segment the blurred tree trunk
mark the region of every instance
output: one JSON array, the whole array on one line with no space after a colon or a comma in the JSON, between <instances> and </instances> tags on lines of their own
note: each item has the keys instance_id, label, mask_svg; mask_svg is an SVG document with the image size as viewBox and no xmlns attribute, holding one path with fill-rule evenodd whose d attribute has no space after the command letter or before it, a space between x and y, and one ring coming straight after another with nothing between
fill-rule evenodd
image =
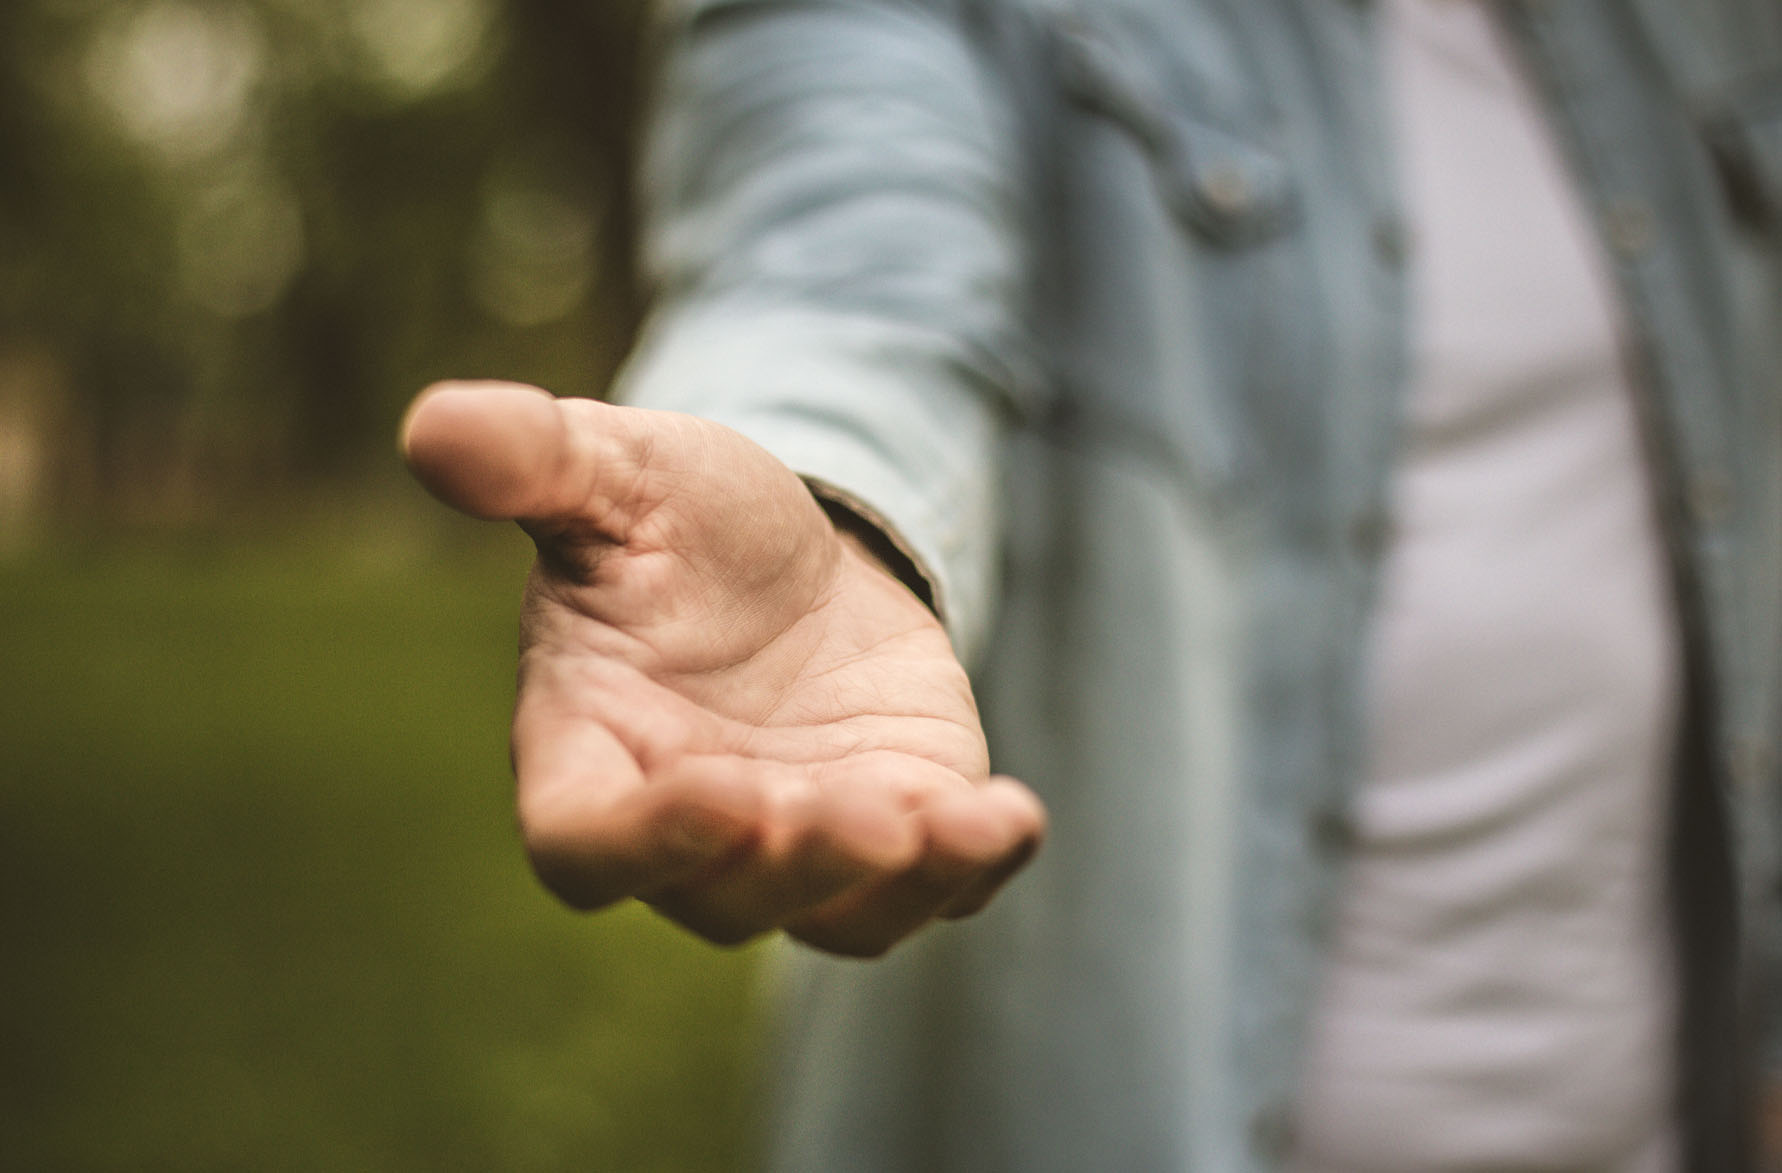
<instances>
[{"instance_id":1,"label":"blurred tree trunk","mask_svg":"<svg viewBox=\"0 0 1782 1173\"><path fill-rule=\"evenodd\" d=\"M640 309L636 279L636 200L633 184L637 151L637 135L647 82L642 37L646 0L606 0L592 4L576 0L510 0L521 57L537 67L529 75L534 88L533 105L559 113L574 138L586 146L587 178L593 189L609 193L602 254L612 263L600 276L607 303L616 307L619 317L610 325L626 338L637 328Z\"/></svg>"},{"instance_id":2,"label":"blurred tree trunk","mask_svg":"<svg viewBox=\"0 0 1782 1173\"><path fill-rule=\"evenodd\" d=\"M296 480L337 477L389 456L389 434L405 401L422 383L446 376L513 376L581 395L603 392L638 323L630 175L644 80L641 37L645 0L490 0L491 34L472 49L476 64L451 83L417 94L382 87L374 65L345 52L339 9L295 0L239 0L230 6L69 4L62 0L5 0L0 5L0 343L64 371L53 416L84 452L33 506L123 517L247 507ZM245 121L232 138L195 157L164 150L126 125L132 89L109 93L95 54L158 12L200 35L213 22L226 49L229 29L250 29L240 68L256 70ZM190 257L255 260L260 238L209 225L205 203L244 181L297 209L301 229L294 272L267 304L221 305L191 283ZM585 265L539 313L504 313L503 286L487 281L504 200L516 191L590 240L568 263ZM524 282L524 266L497 276Z\"/></svg>"}]
</instances>

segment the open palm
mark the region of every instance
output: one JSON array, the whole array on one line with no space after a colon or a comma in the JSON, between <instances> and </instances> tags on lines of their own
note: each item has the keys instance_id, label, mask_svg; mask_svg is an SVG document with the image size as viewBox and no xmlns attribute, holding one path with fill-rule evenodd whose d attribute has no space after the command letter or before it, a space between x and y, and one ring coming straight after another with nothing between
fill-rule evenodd
<instances>
[{"instance_id":1,"label":"open palm","mask_svg":"<svg viewBox=\"0 0 1782 1173\"><path fill-rule=\"evenodd\" d=\"M1032 853L1044 829L1041 806L1019 783L990 776L984 740L966 676L933 614L906 588L834 527L799 479L779 461L734 431L692 417L569 399L513 385L442 385L420 396L404 424L403 447L416 474L440 499L478 517L519 520L539 547L525 603L513 744L521 827L540 878L567 902L590 909L635 896L709 939L728 944L779 926L821 948L852 955L875 955L932 918L975 912Z\"/></svg>"}]
</instances>

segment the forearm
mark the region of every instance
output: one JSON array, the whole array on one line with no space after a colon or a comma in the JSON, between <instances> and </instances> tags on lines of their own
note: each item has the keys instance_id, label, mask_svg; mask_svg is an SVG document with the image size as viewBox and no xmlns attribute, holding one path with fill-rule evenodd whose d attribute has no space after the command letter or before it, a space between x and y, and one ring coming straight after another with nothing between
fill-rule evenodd
<instances>
[{"instance_id":1,"label":"forearm","mask_svg":"<svg viewBox=\"0 0 1782 1173\"><path fill-rule=\"evenodd\" d=\"M958 645L967 656L987 625L996 534L1000 435L1032 384L1022 331L1025 267L1018 161L997 91L951 19L911 3L732 1L721 18L691 19L672 39L645 171L647 271L658 295L642 344L618 391L629 402L696 413L738 429L893 533Z\"/></svg>"}]
</instances>

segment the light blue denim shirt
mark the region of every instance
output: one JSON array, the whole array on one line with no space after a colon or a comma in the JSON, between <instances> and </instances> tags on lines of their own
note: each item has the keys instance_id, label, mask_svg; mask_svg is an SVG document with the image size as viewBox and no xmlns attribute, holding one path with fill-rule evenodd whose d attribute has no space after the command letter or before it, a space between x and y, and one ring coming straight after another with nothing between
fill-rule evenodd
<instances>
[{"instance_id":1,"label":"light blue denim shirt","mask_svg":"<svg viewBox=\"0 0 1782 1173\"><path fill-rule=\"evenodd\" d=\"M774 1163L803 1170L1263 1170L1289 1152L1299 1051L1343 854L1363 728L1361 665L1382 551L1406 356L1406 266L1371 5L1354 0L685 0L666 14L666 61L644 178L654 310L621 392L633 402L694 412L736 426L896 537L918 567L977 683L997 767L1031 782L1052 810L1052 840L1036 865L978 920L932 930L873 964L791 957ZM1782 1069L1774 1017L1782 646L1782 7L1773 0L1531 0L1501 5L1507 26L1544 93L1620 284L1690 654L1692 714L1680 763L1675 854L1685 1005L1679 1071L1691 1169L1736 1169L1750 1068Z\"/></svg>"}]
</instances>

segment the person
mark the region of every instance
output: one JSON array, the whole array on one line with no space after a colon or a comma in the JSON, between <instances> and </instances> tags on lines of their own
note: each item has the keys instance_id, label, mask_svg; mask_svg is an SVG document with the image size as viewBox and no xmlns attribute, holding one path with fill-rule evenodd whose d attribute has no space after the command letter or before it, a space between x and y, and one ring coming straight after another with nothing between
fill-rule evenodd
<instances>
[{"instance_id":1,"label":"person","mask_svg":"<svg viewBox=\"0 0 1782 1173\"><path fill-rule=\"evenodd\" d=\"M1777 763L1782 673L1782 12L1766 0L686 0L674 7L644 176L654 308L613 405L491 384L424 392L403 426L406 458L433 493L475 516L520 520L539 547L525 602L514 747L523 834L543 883L580 908L634 897L720 944L778 929L814 947L791 956L772 1163L783 1169L1734 1170L1751 1167L1757 1090L1776 1066Z\"/></svg>"}]
</instances>

